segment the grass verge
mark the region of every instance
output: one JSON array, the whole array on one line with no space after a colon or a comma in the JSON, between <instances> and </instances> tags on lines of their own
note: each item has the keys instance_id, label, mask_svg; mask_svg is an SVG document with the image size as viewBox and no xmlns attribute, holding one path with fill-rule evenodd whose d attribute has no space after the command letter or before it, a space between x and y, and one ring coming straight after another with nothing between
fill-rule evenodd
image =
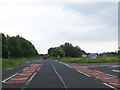
<instances>
[{"instance_id":1,"label":"grass verge","mask_svg":"<svg viewBox=\"0 0 120 90\"><path fill-rule=\"evenodd\" d=\"M10 58L6 59L2 58L2 67L3 69L8 68L10 68L21 64L26 61L35 60L39 59L39 57L33 57L31 58Z\"/></svg>"},{"instance_id":2,"label":"grass verge","mask_svg":"<svg viewBox=\"0 0 120 90\"><path fill-rule=\"evenodd\" d=\"M119 60L118 57L100 57L95 59L87 58L73 58L69 57L65 57L63 58L59 58L59 60L65 62L78 63L99 63L112 62L120 62L120 58Z\"/></svg>"}]
</instances>

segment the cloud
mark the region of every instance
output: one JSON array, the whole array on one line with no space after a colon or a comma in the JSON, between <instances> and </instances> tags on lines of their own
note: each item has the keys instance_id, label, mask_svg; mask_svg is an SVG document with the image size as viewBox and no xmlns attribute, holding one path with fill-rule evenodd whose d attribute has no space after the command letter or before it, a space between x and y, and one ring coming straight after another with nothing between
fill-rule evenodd
<instances>
[{"instance_id":1,"label":"cloud","mask_svg":"<svg viewBox=\"0 0 120 90\"><path fill-rule=\"evenodd\" d=\"M96 46L101 46L101 44L107 45L114 42L117 44L117 16L117 3L104 3L106 2L98 3L55 3L49 2L32 1L25 0L23 1L15 1L14 0L7 2L3 1L2 6L0 6L0 32L11 35L15 35L17 34L21 35L32 42L35 46L39 53L46 53L48 48L60 45L67 41L69 41L74 44L82 44L82 47L87 47L88 46L93 44L91 43L96 43ZM111 44L107 50L107 51L116 49L115 45ZM93 47L96 48L96 52L99 52L98 47ZM106 48L101 47L101 48L106 50ZM90 51L86 48L83 49Z\"/></svg>"}]
</instances>

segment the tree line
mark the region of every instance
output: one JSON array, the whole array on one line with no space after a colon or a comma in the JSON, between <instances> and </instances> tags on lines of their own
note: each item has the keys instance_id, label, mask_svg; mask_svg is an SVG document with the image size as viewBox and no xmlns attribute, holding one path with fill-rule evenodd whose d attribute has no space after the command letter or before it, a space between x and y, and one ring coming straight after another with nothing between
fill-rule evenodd
<instances>
[{"instance_id":1,"label":"tree line","mask_svg":"<svg viewBox=\"0 0 120 90\"><path fill-rule=\"evenodd\" d=\"M2 58L13 58L28 57L33 57L38 55L38 53L33 44L29 41L20 36L19 35L10 37L11 36L7 35L6 36L2 33L0 33L1 34L2 42Z\"/></svg>"},{"instance_id":2,"label":"tree line","mask_svg":"<svg viewBox=\"0 0 120 90\"><path fill-rule=\"evenodd\" d=\"M70 43L67 43L66 41L66 43L57 47L52 47L48 49L48 54L53 57L58 57L56 56L65 57L80 57L87 52L83 51L84 50L80 50L82 49L78 46L74 46Z\"/></svg>"}]
</instances>

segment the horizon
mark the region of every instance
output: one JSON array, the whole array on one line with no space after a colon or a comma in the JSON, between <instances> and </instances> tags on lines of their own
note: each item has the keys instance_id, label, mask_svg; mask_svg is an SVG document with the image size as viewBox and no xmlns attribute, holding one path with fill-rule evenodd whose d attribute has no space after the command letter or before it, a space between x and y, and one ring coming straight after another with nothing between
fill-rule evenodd
<instances>
[{"instance_id":1,"label":"horizon","mask_svg":"<svg viewBox=\"0 0 120 90\"><path fill-rule=\"evenodd\" d=\"M19 34L11 36L7 34L5 34L1 32L0 33L5 35L6 37L7 35L11 37L19 35L21 37L27 40L27 39L20 35ZM114 50L116 51L111 51L103 52L97 53L99 52L93 52L94 53L102 54L102 53L115 52L119 50ZM59 44L61 45L56 46L52 46L52 48L57 47L66 43L70 43L71 42L67 42L63 43ZM87 52L85 50L81 49L81 50L85 51L87 53L91 53L91 52ZM38 54L48 54L46 53L40 53L38 52ZM74 45L71 43L73 46L77 46L78 45ZM31 41L30 42L35 46ZM37 49L35 48L37 51L39 51ZM79 47L81 48L80 45ZM51 48L50 46L49 48ZM29 41L29 40L28 39L28 41Z\"/></svg>"}]
</instances>

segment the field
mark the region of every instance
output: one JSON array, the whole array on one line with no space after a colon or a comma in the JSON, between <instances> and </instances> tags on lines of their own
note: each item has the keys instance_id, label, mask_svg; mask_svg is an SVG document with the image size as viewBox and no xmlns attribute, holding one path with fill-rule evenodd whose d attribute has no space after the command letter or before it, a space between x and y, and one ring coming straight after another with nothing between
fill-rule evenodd
<instances>
[{"instance_id":1,"label":"field","mask_svg":"<svg viewBox=\"0 0 120 90\"><path fill-rule=\"evenodd\" d=\"M78 63L99 63L112 62L120 62L120 58L119 60L118 57L100 57L95 59L87 58L73 58L69 57L65 57L63 58L59 58L59 60L65 62Z\"/></svg>"},{"instance_id":2,"label":"field","mask_svg":"<svg viewBox=\"0 0 120 90\"><path fill-rule=\"evenodd\" d=\"M12 58L6 59L2 58L2 67L3 69L13 67L17 65L21 64L25 61L31 60L35 60L39 58L38 57L35 57L31 58Z\"/></svg>"}]
</instances>

